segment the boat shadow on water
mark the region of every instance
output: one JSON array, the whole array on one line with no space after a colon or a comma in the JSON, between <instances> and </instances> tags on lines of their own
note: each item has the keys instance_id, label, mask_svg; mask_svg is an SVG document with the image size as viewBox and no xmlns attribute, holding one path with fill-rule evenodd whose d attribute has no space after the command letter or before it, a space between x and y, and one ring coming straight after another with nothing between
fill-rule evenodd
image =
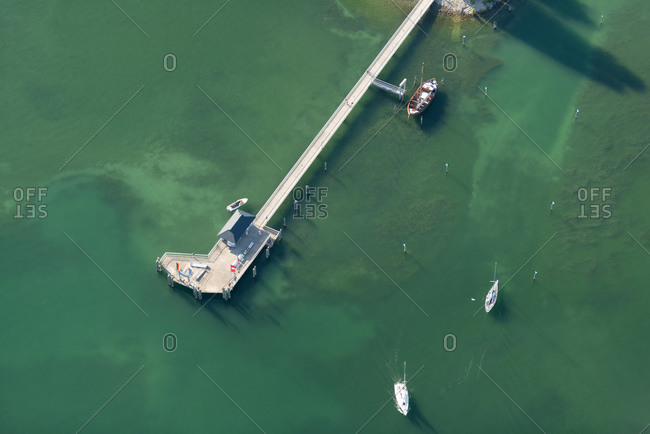
<instances>
[{"instance_id":1,"label":"boat shadow on water","mask_svg":"<svg viewBox=\"0 0 650 434\"><path fill-rule=\"evenodd\" d=\"M501 294L496 303L489 313L486 313L486 315L491 316L495 319L499 321L508 321L512 313L507 301L507 297L503 297Z\"/></svg>"},{"instance_id":2,"label":"boat shadow on water","mask_svg":"<svg viewBox=\"0 0 650 434\"><path fill-rule=\"evenodd\" d=\"M429 107L420 115L416 115L414 119L409 119L410 122L415 122L424 132L429 133L435 130L444 123L445 119L446 108L448 104L448 95L444 92L444 85L436 94ZM420 121L420 117L423 117L422 122Z\"/></svg>"},{"instance_id":3,"label":"boat shadow on water","mask_svg":"<svg viewBox=\"0 0 650 434\"><path fill-rule=\"evenodd\" d=\"M435 428L419 410L415 402L411 401L410 406L408 417L409 422L416 427L423 431L436 433L438 432Z\"/></svg>"}]
</instances>

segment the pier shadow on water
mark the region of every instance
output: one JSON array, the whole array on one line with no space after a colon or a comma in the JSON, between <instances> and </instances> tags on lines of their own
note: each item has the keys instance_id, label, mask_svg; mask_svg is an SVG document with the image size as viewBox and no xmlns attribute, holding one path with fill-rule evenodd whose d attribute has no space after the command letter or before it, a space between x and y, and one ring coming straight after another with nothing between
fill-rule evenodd
<instances>
[{"instance_id":1,"label":"pier shadow on water","mask_svg":"<svg viewBox=\"0 0 650 434\"><path fill-rule=\"evenodd\" d=\"M221 295L217 295L211 300L212 294L204 295L203 300L199 301L194 298L192 290L177 283L174 283L174 287L170 288L167 284L166 274L160 272L161 280L174 295L178 299L182 300L196 312L203 306L202 310L210 311L214 316L217 319L224 325L232 328L235 325L225 317L222 312L213 307L217 304L213 302L217 299L222 300Z\"/></svg>"},{"instance_id":2,"label":"pier shadow on water","mask_svg":"<svg viewBox=\"0 0 650 434\"><path fill-rule=\"evenodd\" d=\"M218 296L220 301L229 308L233 309L245 319L251 322L256 321L266 321L282 328L282 324L278 317L284 317L284 311L279 307L283 304L273 302L260 306L259 302L261 294L272 290L264 279L265 274L271 267L271 261L281 264L285 261L286 252L283 240L275 242L270 251L270 255L268 259L265 257L265 253L261 253L251 265L257 267L257 276L253 278L252 271L253 267L251 266L247 271L240 279L232 293L232 297L228 300L222 300L221 296Z\"/></svg>"},{"instance_id":3,"label":"pier shadow on water","mask_svg":"<svg viewBox=\"0 0 650 434\"><path fill-rule=\"evenodd\" d=\"M253 265L257 266L257 278L252 278L252 267L240 278L229 300L224 300L222 294L203 294L203 298L199 301L194 298L192 290L179 284L175 283L173 288L169 288L177 298L187 303L195 312L200 309L199 315L205 312L210 314L224 325L238 330L237 325L229 319L233 310L240 316L249 322L258 321L265 321L282 328L282 324L278 317L283 317L284 313L279 304L273 303L260 307L256 302L259 298L261 292L268 291L270 287L262 280L269 261L274 259L282 263L285 252L281 241L276 243L271 250L271 256L266 260L264 252L254 261ZM160 280L166 285L166 275L160 273Z\"/></svg>"},{"instance_id":4,"label":"pier shadow on water","mask_svg":"<svg viewBox=\"0 0 650 434\"><path fill-rule=\"evenodd\" d=\"M630 89L637 92L645 91L646 85L642 79L619 61L615 56L604 50L593 45L561 21L561 17L565 17L583 22L588 21L584 8L574 0L553 0L544 6L538 1L533 1L522 4L512 13L501 11L495 19L499 24L499 31L504 31L545 55L573 70L588 77L594 81L620 92Z\"/></svg>"},{"instance_id":5,"label":"pier shadow on water","mask_svg":"<svg viewBox=\"0 0 650 434\"><path fill-rule=\"evenodd\" d=\"M395 106L399 103L396 98L379 90L375 91L371 89L366 96L369 99L364 102L363 110L351 117L348 129L336 140L336 145L329 148L325 157L329 163L330 170L326 173L321 170L315 173L309 172L304 178L312 177L312 182L316 185L329 183L334 178L339 186L346 186L339 174L351 162L360 154L364 158L363 150L372 148L380 140L374 141L374 134L381 135L387 135L394 134L390 128L383 127L400 123L406 123L410 129L419 128L427 134L431 134L445 122L449 97L443 90L438 93L430 105L424 112L424 118L421 125L419 115L409 118L407 116L406 107L397 113L390 114L391 106ZM371 135L362 135L369 131ZM369 125L374 125L370 129L366 128ZM373 107L380 107L380 109L373 109Z\"/></svg>"},{"instance_id":6,"label":"pier shadow on water","mask_svg":"<svg viewBox=\"0 0 650 434\"><path fill-rule=\"evenodd\" d=\"M588 14L584 5L578 1L574 0L545 0L544 5L550 9L552 9L559 15L590 26L595 26L595 23L590 19Z\"/></svg>"}]
</instances>

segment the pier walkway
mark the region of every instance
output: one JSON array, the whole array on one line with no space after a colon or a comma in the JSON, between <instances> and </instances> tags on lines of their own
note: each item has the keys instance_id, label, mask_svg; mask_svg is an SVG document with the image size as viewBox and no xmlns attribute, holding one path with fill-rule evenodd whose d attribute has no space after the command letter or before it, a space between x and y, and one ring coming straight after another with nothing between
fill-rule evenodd
<instances>
[{"instance_id":1,"label":"pier walkway","mask_svg":"<svg viewBox=\"0 0 650 434\"><path fill-rule=\"evenodd\" d=\"M258 255L266 248L267 258L274 241L281 238L282 232L266 226L268 222L278 210L317 157L337 131L376 78L430 7L434 0L419 0L415 6L328 120L251 222L244 216L242 221L229 221L224 230L228 227L237 233L232 240L227 237L219 239L208 255L166 252L162 258L156 258L156 271L166 270L168 283L171 287L176 283L191 289L196 299L201 299L203 294L222 293L225 300L230 297L230 292Z\"/></svg>"},{"instance_id":2,"label":"pier walkway","mask_svg":"<svg viewBox=\"0 0 650 434\"><path fill-rule=\"evenodd\" d=\"M259 211L253 224L257 225L266 224L282 204L350 113L354 107L371 85L375 77L377 77L413 29L431 6L434 0L420 0L373 61L313 140L309 146Z\"/></svg>"}]
</instances>

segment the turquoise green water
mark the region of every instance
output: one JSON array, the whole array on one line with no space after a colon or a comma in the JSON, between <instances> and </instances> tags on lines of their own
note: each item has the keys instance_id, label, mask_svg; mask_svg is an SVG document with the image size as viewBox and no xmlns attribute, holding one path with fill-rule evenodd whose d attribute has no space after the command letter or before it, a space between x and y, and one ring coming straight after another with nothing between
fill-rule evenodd
<instances>
[{"instance_id":1,"label":"turquoise green water","mask_svg":"<svg viewBox=\"0 0 650 434\"><path fill-rule=\"evenodd\" d=\"M166 251L208 252L228 217L224 206L239 197L250 197L246 210L257 211L404 17L391 1L337 2L287 2L281 6L249 1L231 2L193 37L221 5L117 2L149 36L145 35L112 4L2 3L1 50L3 144L0 148L2 273L0 426L4 432L208 431L265 432L472 432L640 432L648 423L647 318L650 247L649 213L650 153L641 153L648 142L650 58L642 43L648 39L648 6L640 1L522 1L496 15L498 31L478 20L459 21L431 13L409 39L381 76L396 84L406 77L410 86L425 61L425 74L445 81L421 125L401 112L391 120L396 98L371 88L302 183L327 188L327 219L293 220L289 205L273 219L276 227L287 217L285 237L258 266L258 279L246 275L228 303L216 298L201 307L188 291L167 288L164 276L155 272L154 259ZM406 359L413 407L407 419L387 403ZM481 310L495 261L499 264L500 298L490 315ZM14 218L29 205L45 205L46 219ZM200 87L277 163L277 167L201 92ZM27 187L47 188L46 198L15 201ZM442 61L447 52L457 56L457 69L445 72ZM176 70L167 72L162 61L168 53L176 56ZM163 336L176 335L175 351L164 351ZM580 201L582 188L609 196ZM133 99L93 137L100 127L133 95ZM489 87L489 100L478 89ZM92 137L80 153L59 170Z\"/></svg>"}]
</instances>

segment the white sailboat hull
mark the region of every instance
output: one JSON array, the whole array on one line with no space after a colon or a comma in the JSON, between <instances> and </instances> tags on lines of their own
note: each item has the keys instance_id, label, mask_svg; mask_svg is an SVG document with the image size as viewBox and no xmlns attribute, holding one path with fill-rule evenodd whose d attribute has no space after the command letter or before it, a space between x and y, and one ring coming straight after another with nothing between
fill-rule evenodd
<instances>
[{"instance_id":1,"label":"white sailboat hull","mask_svg":"<svg viewBox=\"0 0 650 434\"><path fill-rule=\"evenodd\" d=\"M488 312L492 309L496 302L498 294L498 280L495 280L485 299L485 311Z\"/></svg>"},{"instance_id":2,"label":"white sailboat hull","mask_svg":"<svg viewBox=\"0 0 650 434\"><path fill-rule=\"evenodd\" d=\"M408 413L410 408L409 405L409 394L405 382L401 381L394 384L394 391L396 403L397 410L402 414L406 416Z\"/></svg>"}]
</instances>

